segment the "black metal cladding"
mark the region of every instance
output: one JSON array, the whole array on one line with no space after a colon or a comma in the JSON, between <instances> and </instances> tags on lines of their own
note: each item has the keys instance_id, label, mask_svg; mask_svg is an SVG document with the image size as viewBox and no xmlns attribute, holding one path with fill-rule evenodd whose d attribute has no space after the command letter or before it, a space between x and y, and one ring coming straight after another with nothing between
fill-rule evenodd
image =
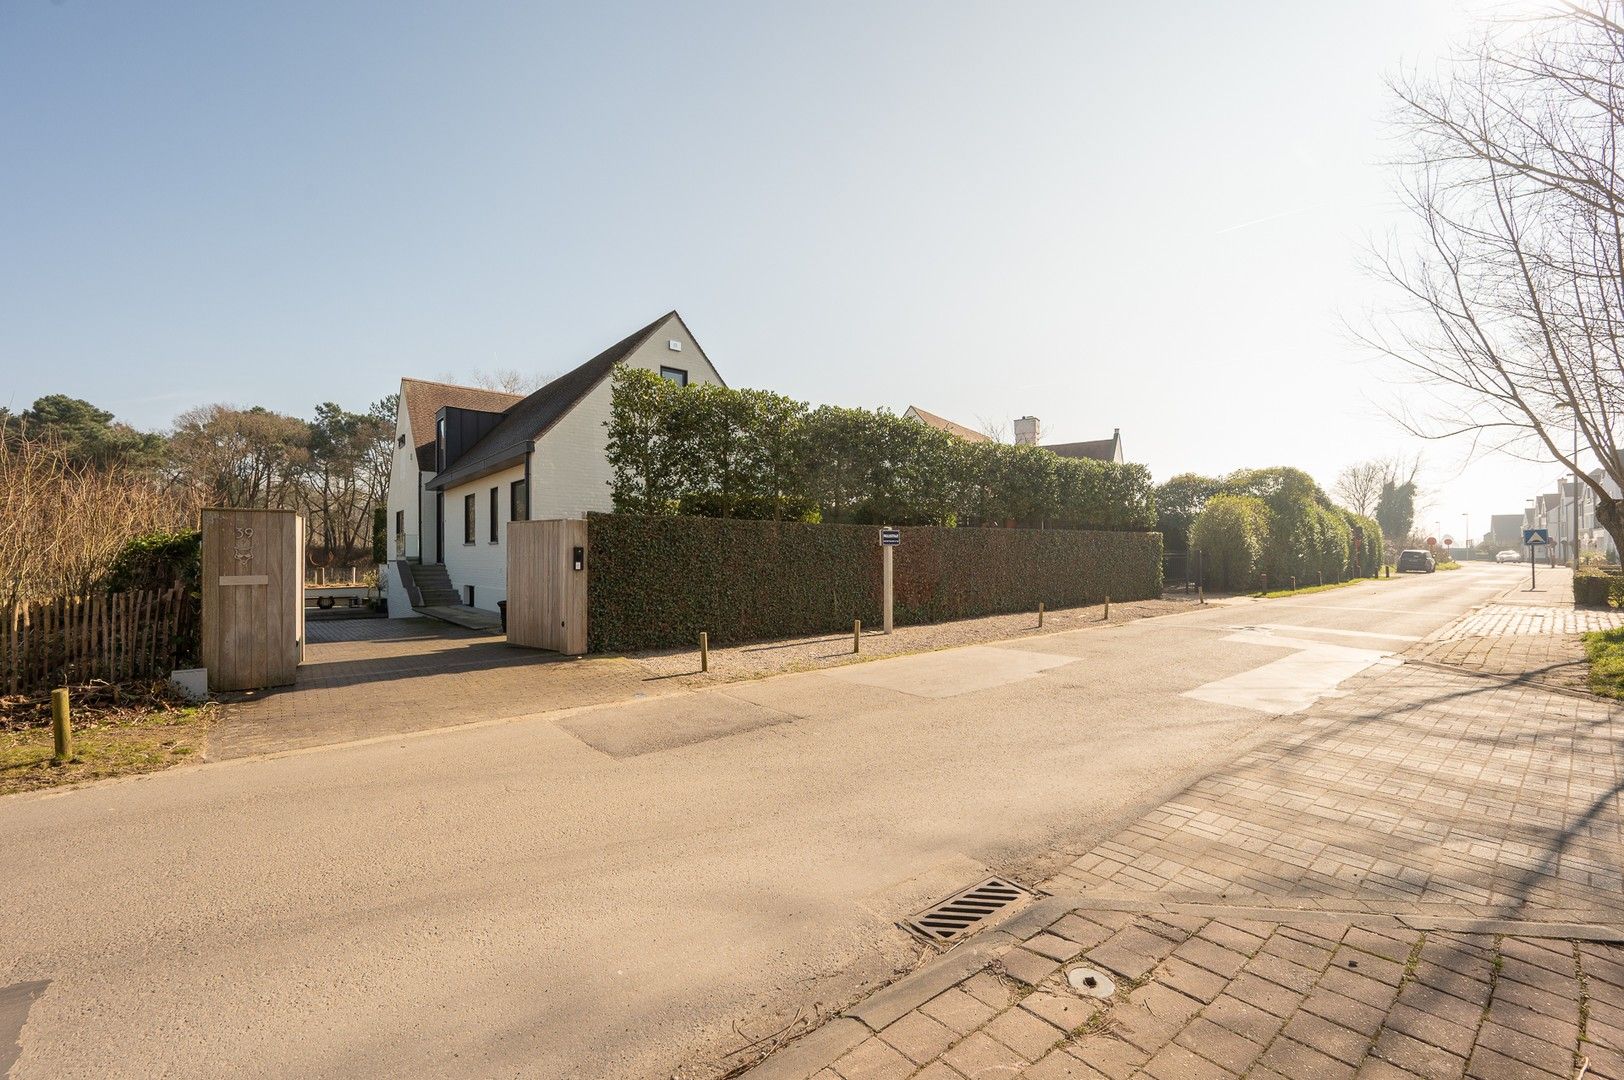
<instances>
[{"instance_id":1,"label":"black metal cladding","mask_svg":"<svg viewBox=\"0 0 1624 1080\"><path fill-rule=\"evenodd\" d=\"M445 405L439 412L444 421L444 457L439 469L443 472L451 468L461 456L494 428L506 414L499 412L488 412Z\"/></svg>"}]
</instances>

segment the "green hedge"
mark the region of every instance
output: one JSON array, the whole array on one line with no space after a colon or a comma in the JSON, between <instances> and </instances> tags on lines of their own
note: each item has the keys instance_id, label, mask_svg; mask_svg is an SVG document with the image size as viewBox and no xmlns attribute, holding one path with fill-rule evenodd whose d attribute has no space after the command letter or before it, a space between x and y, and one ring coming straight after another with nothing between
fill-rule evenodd
<instances>
[{"instance_id":1,"label":"green hedge","mask_svg":"<svg viewBox=\"0 0 1624 1080\"><path fill-rule=\"evenodd\" d=\"M595 514L588 517L588 636L592 652L693 644L702 629L718 644L848 631L854 618L876 627L881 620L881 552L875 527L690 517ZM1161 591L1161 536L1155 533L922 527L902 527L902 543L894 558L894 615L899 626L1035 609L1040 601L1051 607L1157 597Z\"/></svg>"},{"instance_id":2,"label":"green hedge","mask_svg":"<svg viewBox=\"0 0 1624 1080\"><path fill-rule=\"evenodd\" d=\"M1582 569L1574 575L1573 582L1574 599L1577 606L1601 607L1624 607L1624 574Z\"/></svg>"}]
</instances>

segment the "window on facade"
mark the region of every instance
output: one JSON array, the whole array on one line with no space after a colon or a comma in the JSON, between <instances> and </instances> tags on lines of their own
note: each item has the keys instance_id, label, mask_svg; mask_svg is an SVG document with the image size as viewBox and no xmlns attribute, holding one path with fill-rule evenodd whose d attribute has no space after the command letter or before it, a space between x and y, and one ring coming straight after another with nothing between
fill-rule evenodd
<instances>
[{"instance_id":1,"label":"window on facade","mask_svg":"<svg viewBox=\"0 0 1624 1080\"><path fill-rule=\"evenodd\" d=\"M675 383L679 386L686 386L688 383L688 372L683 369L679 369L672 367L662 366L660 370L660 376Z\"/></svg>"},{"instance_id":2,"label":"window on facade","mask_svg":"<svg viewBox=\"0 0 1624 1080\"><path fill-rule=\"evenodd\" d=\"M475 544L476 530L476 495L471 492L464 497L464 544Z\"/></svg>"},{"instance_id":3,"label":"window on facade","mask_svg":"<svg viewBox=\"0 0 1624 1080\"><path fill-rule=\"evenodd\" d=\"M445 471L445 420L442 416L437 418L436 429L436 471Z\"/></svg>"},{"instance_id":4,"label":"window on facade","mask_svg":"<svg viewBox=\"0 0 1624 1080\"><path fill-rule=\"evenodd\" d=\"M499 487L490 487L489 492L489 542L494 543L498 542L499 536Z\"/></svg>"},{"instance_id":5,"label":"window on facade","mask_svg":"<svg viewBox=\"0 0 1624 1080\"><path fill-rule=\"evenodd\" d=\"M510 489L510 521L525 521L529 519L529 513L527 481L523 480L511 482Z\"/></svg>"},{"instance_id":6,"label":"window on facade","mask_svg":"<svg viewBox=\"0 0 1624 1080\"><path fill-rule=\"evenodd\" d=\"M395 532L398 534L404 534L404 510L397 510L395 516Z\"/></svg>"}]
</instances>

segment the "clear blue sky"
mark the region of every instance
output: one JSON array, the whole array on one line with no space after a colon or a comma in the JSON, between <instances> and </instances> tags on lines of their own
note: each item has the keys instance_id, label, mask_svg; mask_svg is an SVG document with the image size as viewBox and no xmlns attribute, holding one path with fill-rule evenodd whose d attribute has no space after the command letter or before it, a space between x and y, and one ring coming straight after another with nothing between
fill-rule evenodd
<instances>
[{"instance_id":1,"label":"clear blue sky","mask_svg":"<svg viewBox=\"0 0 1624 1080\"><path fill-rule=\"evenodd\" d=\"M730 382L851 405L921 406L967 423L1036 413L1053 440L1103 437L1121 426L1127 451L1162 479L1181 471L1298 463L1328 484L1343 463L1414 448L1371 402L1386 381L1341 329L1376 296L1357 264L1361 243L1392 225L1383 75L1407 61L1424 65L1470 25L1455 0L1369 0L1356 4L828 3L806 4L242 4L0 0L0 402L19 409L47 391L84 396L149 429L194 404L220 400L306 414L324 398L359 407L393 390L398 378L505 367L561 371L672 306L680 309ZM1501 461L1460 468L1459 451L1430 446L1431 520L1481 533L1491 511L1516 511L1556 470Z\"/></svg>"}]
</instances>

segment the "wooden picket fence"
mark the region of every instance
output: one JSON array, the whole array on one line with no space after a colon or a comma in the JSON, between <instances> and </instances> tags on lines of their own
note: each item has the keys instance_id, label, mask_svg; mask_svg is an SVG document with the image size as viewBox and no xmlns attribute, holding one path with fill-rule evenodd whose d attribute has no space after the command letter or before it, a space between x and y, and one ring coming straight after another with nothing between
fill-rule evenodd
<instances>
[{"instance_id":1,"label":"wooden picket fence","mask_svg":"<svg viewBox=\"0 0 1624 1080\"><path fill-rule=\"evenodd\" d=\"M0 684L8 695L32 693L57 686L78 685L97 680L116 682L166 676L175 666L184 642L195 633L198 601L178 585L170 589L100 594L27 603L12 607L0 626Z\"/></svg>"}]
</instances>

